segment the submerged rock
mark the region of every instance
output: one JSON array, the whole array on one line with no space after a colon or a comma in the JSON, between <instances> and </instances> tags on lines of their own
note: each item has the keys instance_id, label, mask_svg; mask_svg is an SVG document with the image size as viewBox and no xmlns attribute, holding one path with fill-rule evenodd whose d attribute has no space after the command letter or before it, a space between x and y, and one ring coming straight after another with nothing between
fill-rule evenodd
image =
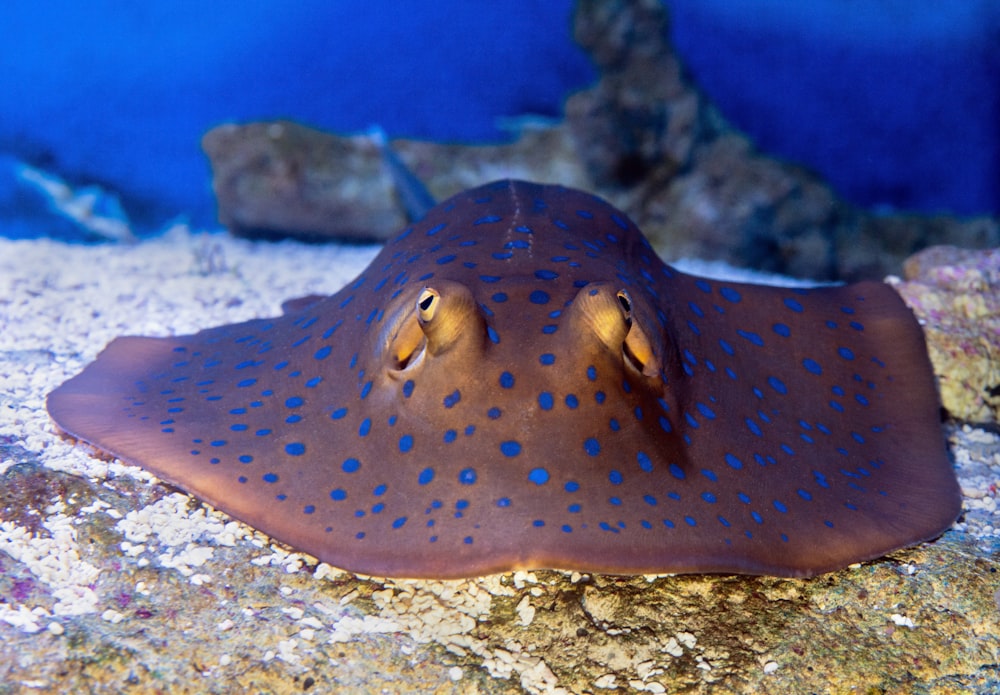
<instances>
[{"instance_id":1,"label":"submerged rock","mask_svg":"<svg viewBox=\"0 0 1000 695\"><path fill-rule=\"evenodd\" d=\"M1000 249L976 251L947 246L935 246L916 254L904 263L904 281L894 285L922 323L944 407L953 418L973 423L996 425L1000 420Z\"/></svg>"},{"instance_id":2,"label":"submerged rock","mask_svg":"<svg viewBox=\"0 0 1000 695\"><path fill-rule=\"evenodd\" d=\"M291 236L301 238L386 239L406 224L406 218L394 202L391 177L383 167L378 144L367 136L343 137L330 135L287 120L243 125L227 124L212 129L203 136L202 147L212 163L214 192L217 198L219 221L237 236L272 238Z\"/></svg>"},{"instance_id":3,"label":"submerged rock","mask_svg":"<svg viewBox=\"0 0 1000 695\"><path fill-rule=\"evenodd\" d=\"M576 5L575 37L596 62L601 76L598 84L571 97L566 106L566 124L573 132L590 177L598 184L596 192L621 206L666 254L718 259L763 270L819 280L853 280L899 273L903 259L927 245L948 243L974 247L1000 246L1000 226L994 218L979 218L968 222L952 218L870 213L845 202L822 179L806 169L759 152L745 135L732 128L689 78L668 39L667 13L658 0L583 0Z\"/></svg>"},{"instance_id":4,"label":"submerged rock","mask_svg":"<svg viewBox=\"0 0 1000 695\"><path fill-rule=\"evenodd\" d=\"M392 147L439 199L497 178L519 178L583 188L605 198L629 214L665 257L699 257L814 280L854 280L900 273L904 259L928 245L949 244L980 248L1000 245L1000 225L995 218L960 219L947 217L867 212L844 201L824 181L804 168L761 154L746 136L732 128L687 76L667 37L667 15L658 0L580 1L574 17L574 34L600 70L600 81L568 99L561 123L523 123L512 144L470 145L397 140ZM217 127L206 136L204 146L213 164L221 221L241 236L261 231L295 236L384 239L407 222L394 199L390 177L380 162L376 145L368 136L338 137L286 122Z\"/></svg>"},{"instance_id":5,"label":"submerged rock","mask_svg":"<svg viewBox=\"0 0 1000 695\"><path fill-rule=\"evenodd\" d=\"M207 132L201 143L213 169L213 187L217 196L219 221L237 236L273 239L287 237L310 240L341 240L376 241L389 239L409 222L390 169L384 163L380 142L369 135L340 136L286 121L222 125ZM516 143L505 145L458 145L395 139L389 145L439 200L486 181L504 178L519 178L589 188L589 182L572 153L573 141L564 130L526 124Z\"/></svg>"}]
</instances>

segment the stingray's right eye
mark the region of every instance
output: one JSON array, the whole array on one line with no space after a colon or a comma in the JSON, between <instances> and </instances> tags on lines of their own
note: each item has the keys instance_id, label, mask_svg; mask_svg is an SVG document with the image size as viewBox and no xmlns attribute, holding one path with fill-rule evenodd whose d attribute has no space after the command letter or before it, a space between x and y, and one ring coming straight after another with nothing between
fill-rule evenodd
<instances>
[{"instance_id":1,"label":"stingray's right eye","mask_svg":"<svg viewBox=\"0 0 1000 695\"><path fill-rule=\"evenodd\" d=\"M427 287L422 290L417 300L416 306L419 320L422 322L427 322L432 320L440 303L440 296L438 292L431 288Z\"/></svg>"},{"instance_id":2,"label":"stingray's right eye","mask_svg":"<svg viewBox=\"0 0 1000 695\"><path fill-rule=\"evenodd\" d=\"M626 326L631 326L632 316L632 304L631 299L627 291L623 290L619 290L617 294L617 299L625 315Z\"/></svg>"}]
</instances>

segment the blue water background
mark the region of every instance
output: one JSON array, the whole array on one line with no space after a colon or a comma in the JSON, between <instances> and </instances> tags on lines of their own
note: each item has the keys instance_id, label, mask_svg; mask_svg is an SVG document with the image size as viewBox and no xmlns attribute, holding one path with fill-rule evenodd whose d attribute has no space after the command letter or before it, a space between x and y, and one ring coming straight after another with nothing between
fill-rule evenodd
<instances>
[{"instance_id":1,"label":"blue water background","mask_svg":"<svg viewBox=\"0 0 1000 695\"><path fill-rule=\"evenodd\" d=\"M19 237L60 231L37 194L10 174L22 161L78 185L96 184L121 195L124 208L137 226L154 228L180 215L199 225L214 222L208 167L198 145L204 131L220 122L289 118L339 133L362 130L377 122L393 136L469 142L502 141L510 136L498 119L529 113L558 118L566 95L591 83L596 74L570 34L571 0L519 0L511 3L482 0L296 0L135 2L108 0L36 2L13 0L0 6L0 234ZM943 3L932 0L753 0L666 0L673 13L672 35L695 77L733 123L749 132L763 148L807 165L830 179L839 192L862 204L972 213L1000 210L1000 105L999 4L988 0Z\"/></svg>"},{"instance_id":2,"label":"blue water background","mask_svg":"<svg viewBox=\"0 0 1000 695\"><path fill-rule=\"evenodd\" d=\"M752 136L761 148L806 165L826 177L838 193L861 205L961 214L1000 213L1000 3L995 0L744 0L665 0L672 13L674 43L699 84L732 122Z\"/></svg>"}]
</instances>

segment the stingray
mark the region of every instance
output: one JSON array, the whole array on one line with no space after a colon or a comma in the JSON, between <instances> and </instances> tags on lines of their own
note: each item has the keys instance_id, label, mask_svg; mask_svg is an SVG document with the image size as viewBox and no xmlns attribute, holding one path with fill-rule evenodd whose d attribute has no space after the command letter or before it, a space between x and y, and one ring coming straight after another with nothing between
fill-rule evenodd
<instances>
[{"instance_id":1,"label":"stingray","mask_svg":"<svg viewBox=\"0 0 1000 695\"><path fill-rule=\"evenodd\" d=\"M712 280L682 273L659 260L645 237L625 215L593 195L562 187L501 180L457 195L396 236L355 280L332 296L289 301L282 316L226 325L175 338L119 337L91 365L48 395L48 412L65 433L154 474L273 537L335 566L378 576L457 578L522 568L547 568L614 573L727 573L808 577L937 537L957 518L961 496L942 435L937 392L921 329L894 289L879 282L797 289Z\"/></svg>"}]
</instances>

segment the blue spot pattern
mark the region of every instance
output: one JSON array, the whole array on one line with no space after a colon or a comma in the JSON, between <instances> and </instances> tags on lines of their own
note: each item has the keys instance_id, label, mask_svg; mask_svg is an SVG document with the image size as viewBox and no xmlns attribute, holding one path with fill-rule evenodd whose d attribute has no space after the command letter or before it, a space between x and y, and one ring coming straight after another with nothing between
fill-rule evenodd
<instances>
[{"instance_id":1,"label":"blue spot pattern","mask_svg":"<svg viewBox=\"0 0 1000 695\"><path fill-rule=\"evenodd\" d=\"M788 545L787 557L822 543L827 528L850 529L866 508L888 509L905 502L893 478L898 467L885 448L894 424L889 406L896 376L891 345L865 342L878 331L863 298L842 290L766 289L693 278L662 264L630 222L598 200L525 187L514 210L503 185L458 199L390 242L364 273L331 301L275 319L178 340L172 358L126 408L187 457L232 478L232 496L255 494L277 509L287 500L304 524L319 524L336 548L366 547L423 544L441 566L458 548L489 554L497 536L518 532L518 544L582 562L595 532L626 547L667 548L697 532L717 557L741 558L736 568L753 567L755 548ZM359 336L391 342L424 285L441 291L441 312L450 311L451 282L468 288L474 298L458 344L437 354L429 346L420 363L387 377L377 349L366 347ZM606 326L582 311L579 294L595 304L623 289L630 300L630 337L648 341L649 352L632 352L597 340L586 331ZM652 373L623 368L635 355L651 360ZM197 422L205 403L217 403L219 415ZM457 361L468 343L479 351L474 360Z\"/></svg>"}]
</instances>

